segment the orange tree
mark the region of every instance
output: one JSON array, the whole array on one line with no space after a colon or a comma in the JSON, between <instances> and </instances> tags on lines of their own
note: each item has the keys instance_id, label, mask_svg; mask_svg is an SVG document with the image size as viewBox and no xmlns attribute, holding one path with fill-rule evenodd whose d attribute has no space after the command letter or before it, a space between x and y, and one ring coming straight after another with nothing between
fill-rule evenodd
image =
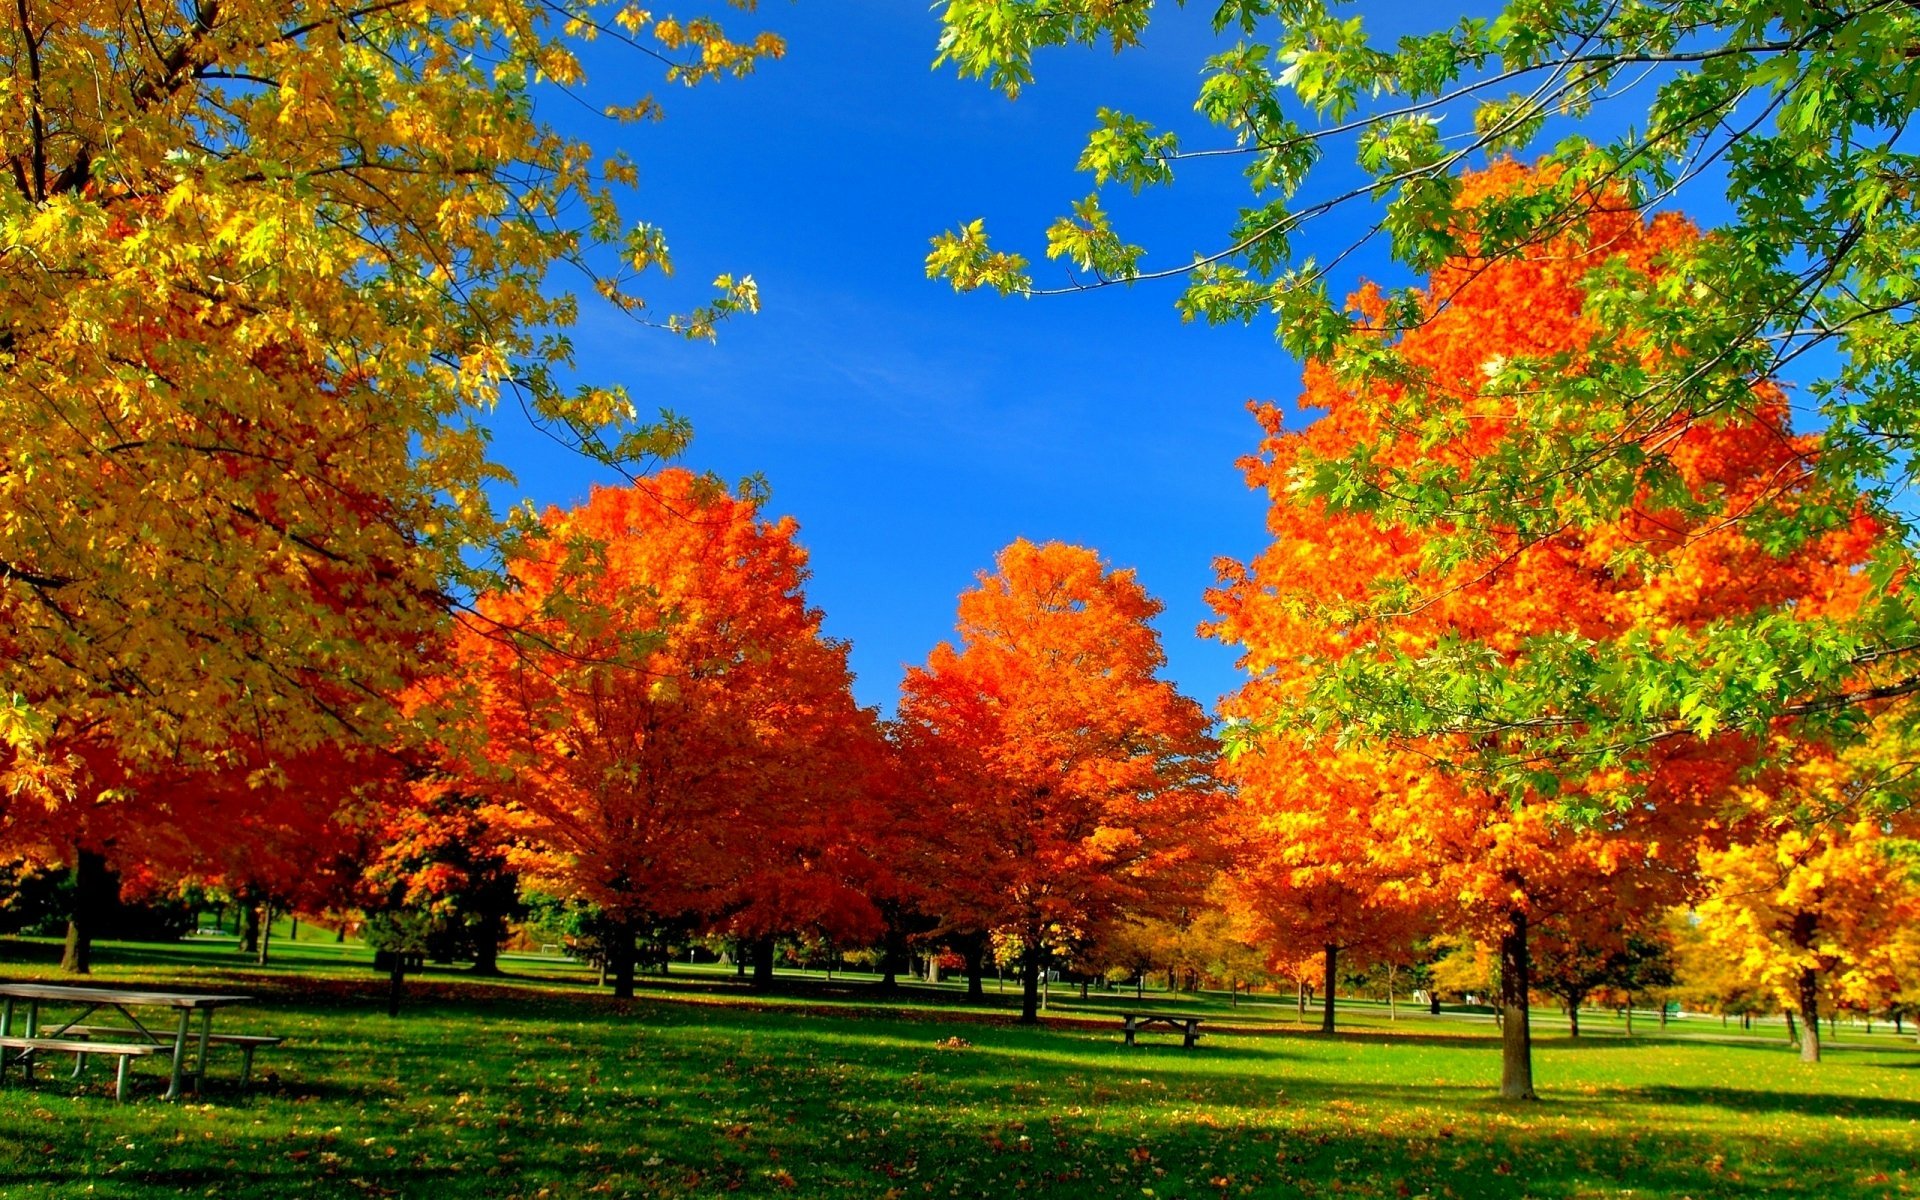
<instances>
[{"instance_id":1,"label":"orange tree","mask_svg":"<svg viewBox=\"0 0 1920 1200\"><path fill-rule=\"evenodd\" d=\"M1223 776L1234 790L1222 822L1233 852L1222 895L1244 936L1267 952L1269 965L1296 979L1308 979L1317 967L1323 990L1322 1030L1334 1032L1338 957L1349 952L1362 959L1389 961L1409 950L1431 923L1434 905L1429 894L1406 884L1398 865L1376 851L1380 842L1392 840L1400 817L1397 804L1379 802L1395 788L1378 772L1376 761L1361 753L1318 752L1295 742L1269 745L1264 753L1239 755L1223 766Z\"/></svg>"},{"instance_id":2,"label":"orange tree","mask_svg":"<svg viewBox=\"0 0 1920 1200\"><path fill-rule=\"evenodd\" d=\"M1601 338L1632 346L1635 331L1599 328L1582 306L1586 277L1596 269L1658 287L1664 253L1697 235L1672 215L1648 222L1602 195L1585 195L1580 234L1542 242L1525 256L1486 261L1463 253L1436 268L1391 351L1435 404L1423 426L1382 425L1380 397L1354 395L1324 365L1309 363L1303 405L1326 413L1301 432L1285 432L1278 408L1262 406L1263 452L1245 463L1250 485L1267 492L1273 546L1247 565L1226 564L1214 599L1217 636L1239 645L1252 678L1228 707L1254 751L1285 736L1274 727L1328 689L1373 689L1368 705L1397 708L1394 720L1341 727L1349 742L1372 742L1384 760L1379 800L1397 810L1374 851L1453 905L1464 929L1500 944L1505 1043L1504 1095L1533 1095L1527 1024L1529 926L1564 904L1555 898L1569 880L1603 886L1642 869L1656 879L1685 880L1684 855L1755 743L1702 724L1688 737L1660 739L1569 763L1555 756L1569 718L1549 709L1496 740L1459 735L1455 714L1508 700L1476 691L1514 686L1517 660L1606 638L1656 639L1740 613L1809 617L1855 604L1867 582L1848 567L1863 558L1877 530L1858 518L1816 538L1772 545L1738 519L1757 503L1790 508L1809 486L1808 445L1786 432L1784 398L1770 386L1749 388L1739 420L1678 428L1659 450L1692 499L1678 507L1645 496L1614 521L1537 540L1480 529L1494 548L1477 554L1433 554L1431 531L1392 524L1364 494L1326 498L1301 485L1314 466L1385 439L1380 468L1444 458L1466 467L1499 437L1512 400L1489 384L1508 356L1542 357ZM1462 214L1490 196L1526 197L1534 178L1508 164L1462 182ZM1383 668L1412 654L1485 665L1448 674L1444 695ZM1458 766L1498 758L1507 787ZM1383 300L1369 291L1354 302L1366 319L1381 322ZM1307 728L1320 748L1333 742L1331 724Z\"/></svg>"},{"instance_id":3,"label":"orange tree","mask_svg":"<svg viewBox=\"0 0 1920 1200\"><path fill-rule=\"evenodd\" d=\"M852 700L844 646L826 639L804 596L805 561L792 519L765 521L754 504L676 468L626 488L596 488L583 507L546 514L542 535L512 569L516 587L483 597L457 645L465 689L484 726L486 767L471 782L492 800L486 817L513 840L515 862L553 893L597 905L612 931L607 949L618 993L631 995L635 936L659 922L702 922L756 937L814 923L858 935L878 925L871 906L834 867L849 830L842 806L863 778L852 769L872 720Z\"/></svg>"},{"instance_id":4,"label":"orange tree","mask_svg":"<svg viewBox=\"0 0 1920 1200\"><path fill-rule=\"evenodd\" d=\"M1210 855L1201 835L1218 796L1211 774L1214 748L1203 709L1155 675L1165 660L1151 620L1161 609L1128 570L1108 570L1092 550L1055 542L1037 545L1022 539L1000 551L995 569L959 598L958 646L943 643L904 679L899 717L933 797L926 827L937 842L947 884L937 900L948 923L1016 940L1023 981L1022 1021L1036 1021L1040 970L1052 952L1095 940L1119 917L1162 910L1196 898L1208 875Z\"/></svg>"}]
</instances>

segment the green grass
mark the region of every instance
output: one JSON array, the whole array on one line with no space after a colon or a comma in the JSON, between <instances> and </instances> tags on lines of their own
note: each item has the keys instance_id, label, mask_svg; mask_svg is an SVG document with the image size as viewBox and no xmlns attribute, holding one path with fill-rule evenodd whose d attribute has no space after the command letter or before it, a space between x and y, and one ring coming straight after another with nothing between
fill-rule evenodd
<instances>
[{"instance_id":1,"label":"green grass","mask_svg":"<svg viewBox=\"0 0 1920 1200\"><path fill-rule=\"evenodd\" d=\"M1290 1001L1229 1005L1222 995L1148 1001L1208 1014L1210 1035L1194 1053L1166 1035L1124 1048L1113 1015L1131 994L1089 999L1057 989L1047 1025L1021 1029L1004 1008L966 1007L950 992L914 987L889 1000L864 987L793 983L775 997L750 997L724 973L679 970L627 1004L592 993L590 975L557 959L512 960L524 977L493 986L434 971L411 983L403 1017L385 1017L383 980L365 969L363 950L326 941L283 943L274 968L236 965L229 944L207 940L179 947L105 947L94 980L249 989L260 1003L221 1014L217 1028L285 1033L293 1040L258 1060L266 1082L249 1101L217 1087L203 1103L164 1104L152 1064L134 1103L115 1105L106 1068L76 1086L57 1068L0 1092L0 1196L13 1197L653 1197L1596 1197L1895 1196L1919 1194L1920 1055L1910 1042L1843 1031L1837 1050L1817 1068L1800 1065L1777 1028L1750 1042L1717 1042L1718 1021L1675 1023L1672 1037L1621 1037L1617 1022L1593 1013L1593 1035L1572 1042L1544 1015L1537 1025L1537 1105L1494 1100L1499 1053L1488 1021L1348 1005L1348 1032L1327 1038L1300 1027ZM53 976L48 946L0 942L9 975Z\"/></svg>"}]
</instances>

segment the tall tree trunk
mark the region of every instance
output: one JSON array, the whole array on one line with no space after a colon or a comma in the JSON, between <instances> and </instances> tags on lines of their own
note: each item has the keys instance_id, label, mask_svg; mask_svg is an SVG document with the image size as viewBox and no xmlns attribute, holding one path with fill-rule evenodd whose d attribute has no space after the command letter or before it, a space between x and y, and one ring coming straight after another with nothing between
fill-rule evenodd
<instances>
[{"instance_id":1,"label":"tall tree trunk","mask_svg":"<svg viewBox=\"0 0 1920 1200\"><path fill-rule=\"evenodd\" d=\"M1633 997L1629 991L1626 998L1626 1005L1624 1010L1625 1036L1631 1037L1633 1032Z\"/></svg>"},{"instance_id":2,"label":"tall tree trunk","mask_svg":"<svg viewBox=\"0 0 1920 1200\"><path fill-rule=\"evenodd\" d=\"M1527 917L1522 911L1510 913L1509 926L1500 939L1501 1000L1503 1045L1501 1094L1504 1099L1536 1100L1532 1074L1530 1035L1530 965Z\"/></svg>"},{"instance_id":3,"label":"tall tree trunk","mask_svg":"<svg viewBox=\"0 0 1920 1200\"><path fill-rule=\"evenodd\" d=\"M959 949L966 963L967 998L972 1001L984 1001L984 969L987 950L987 940L983 934L970 934L959 940Z\"/></svg>"},{"instance_id":4,"label":"tall tree trunk","mask_svg":"<svg viewBox=\"0 0 1920 1200\"><path fill-rule=\"evenodd\" d=\"M268 965L271 936L271 924L273 913L271 895L263 899L260 906L261 910L258 943L257 964L263 966Z\"/></svg>"},{"instance_id":5,"label":"tall tree trunk","mask_svg":"<svg viewBox=\"0 0 1920 1200\"><path fill-rule=\"evenodd\" d=\"M1800 1040L1794 1015L1792 1009L1786 1009L1784 1012L1787 1034L1790 1044L1799 1045Z\"/></svg>"},{"instance_id":6,"label":"tall tree trunk","mask_svg":"<svg viewBox=\"0 0 1920 1200\"><path fill-rule=\"evenodd\" d=\"M1038 1022L1041 952L1037 946L1029 945L1023 953L1021 961L1022 1005L1019 1023L1031 1025Z\"/></svg>"},{"instance_id":7,"label":"tall tree trunk","mask_svg":"<svg viewBox=\"0 0 1920 1200\"><path fill-rule=\"evenodd\" d=\"M1297 993L1296 1000L1297 1019L1304 1022L1307 1005L1307 989L1303 980L1296 980Z\"/></svg>"},{"instance_id":8,"label":"tall tree trunk","mask_svg":"<svg viewBox=\"0 0 1920 1200\"><path fill-rule=\"evenodd\" d=\"M752 986L757 990L768 990L773 984L774 974L775 939L769 935L754 940L751 947L753 961Z\"/></svg>"},{"instance_id":9,"label":"tall tree trunk","mask_svg":"<svg viewBox=\"0 0 1920 1200\"><path fill-rule=\"evenodd\" d=\"M606 966L612 977L615 998L632 999L635 993L636 955L636 928L631 920L615 920L610 922L604 953Z\"/></svg>"},{"instance_id":10,"label":"tall tree trunk","mask_svg":"<svg viewBox=\"0 0 1920 1200\"><path fill-rule=\"evenodd\" d=\"M239 911L237 915L239 926L239 953L258 955L260 939L260 917L256 894L252 889L245 889L236 900Z\"/></svg>"},{"instance_id":11,"label":"tall tree trunk","mask_svg":"<svg viewBox=\"0 0 1920 1200\"><path fill-rule=\"evenodd\" d=\"M1428 988L1428 1002L1430 1015L1435 1016L1441 1015L1441 1002L1436 989Z\"/></svg>"},{"instance_id":12,"label":"tall tree trunk","mask_svg":"<svg viewBox=\"0 0 1920 1200\"><path fill-rule=\"evenodd\" d=\"M406 957L402 952L390 951L389 974L388 1014L390 1018L398 1018L404 985L405 961Z\"/></svg>"},{"instance_id":13,"label":"tall tree trunk","mask_svg":"<svg viewBox=\"0 0 1920 1200\"><path fill-rule=\"evenodd\" d=\"M482 976L494 977L502 974L499 964L499 951L505 924L504 915L491 905L485 905L476 913L471 933L473 962L469 973Z\"/></svg>"},{"instance_id":14,"label":"tall tree trunk","mask_svg":"<svg viewBox=\"0 0 1920 1200\"><path fill-rule=\"evenodd\" d=\"M78 849L70 876L70 897L69 918L60 969L71 974L90 974L92 943L108 904L112 880L104 856L86 849Z\"/></svg>"},{"instance_id":15,"label":"tall tree trunk","mask_svg":"<svg viewBox=\"0 0 1920 1200\"><path fill-rule=\"evenodd\" d=\"M881 978L879 986L882 991L891 991L898 987L898 976L901 962L905 954L904 937L891 920L887 925L882 946Z\"/></svg>"},{"instance_id":16,"label":"tall tree trunk","mask_svg":"<svg viewBox=\"0 0 1920 1200\"><path fill-rule=\"evenodd\" d=\"M1388 967L1387 988L1387 997L1390 1017L1390 1021L1397 1022L1397 1009L1395 997L1395 987L1397 967L1390 963Z\"/></svg>"},{"instance_id":17,"label":"tall tree trunk","mask_svg":"<svg viewBox=\"0 0 1920 1200\"><path fill-rule=\"evenodd\" d=\"M1814 1063L1821 1061L1821 1038L1819 1024L1818 974L1809 968L1801 972L1798 982L1798 995L1802 1021L1801 1058L1803 1062Z\"/></svg>"},{"instance_id":18,"label":"tall tree trunk","mask_svg":"<svg viewBox=\"0 0 1920 1200\"><path fill-rule=\"evenodd\" d=\"M1579 1010L1584 997L1582 993L1570 992L1562 996L1565 1001L1570 1030L1570 1036L1577 1039L1580 1035L1579 1020Z\"/></svg>"},{"instance_id":19,"label":"tall tree trunk","mask_svg":"<svg viewBox=\"0 0 1920 1200\"><path fill-rule=\"evenodd\" d=\"M1328 943L1323 946L1323 964L1324 992L1321 1031L1328 1034L1335 1032L1336 1012L1335 983L1338 949L1336 944Z\"/></svg>"}]
</instances>

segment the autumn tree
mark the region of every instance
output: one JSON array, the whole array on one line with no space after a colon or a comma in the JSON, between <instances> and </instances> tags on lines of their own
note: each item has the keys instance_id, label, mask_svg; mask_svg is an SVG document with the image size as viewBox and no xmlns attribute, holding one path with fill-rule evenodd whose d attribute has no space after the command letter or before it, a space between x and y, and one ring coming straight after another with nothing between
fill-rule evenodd
<instances>
[{"instance_id":1,"label":"autumn tree","mask_svg":"<svg viewBox=\"0 0 1920 1200\"><path fill-rule=\"evenodd\" d=\"M595 4L209 0L22 0L1 14L0 246L0 579L0 759L9 805L90 803L146 773L234 767L263 739L270 759L385 738L410 663L455 596L486 587L510 523L487 500L507 475L489 456L486 422L504 394L542 430L610 463L645 464L683 444L680 422L643 423L619 388L568 384L577 301L549 272L555 264L605 262L595 285L615 305L694 336L755 301L751 280L721 277L717 300L682 317L651 317L629 285L634 274L667 261L660 232L643 224L625 232L617 203L636 166L559 134L542 119L547 98L583 81L577 40L613 31L675 83L744 72L781 49L776 39L730 40L717 24ZM658 104L635 94L620 115L652 116Z\"/></svg>"},{"instance_id":2,"label":"autumn tree","mask_svg":"<svg viewBox=\"0 0 1920 1200\"><path fill-rule=\"evenodd\" d=\"M1800 761L1738 790L1751 829L1747 837L1728 847L1702 852L1701 862L1709 893L1696 911L1701 938L1737 983L1764 990L1800 1016L1802 1057L1813 1063L1821 1059L1819 1022L1824 994L1864 1008L1899 991L1916 964L1899 961L1912 947L1902 939L1920 917L1920 882L1908 860L1915 829L1910 814L1891 820L1861 805L1855 793L1867 754L1837 755L1813 749L1800 751Z\"/></svg>"},{"instance_id":3,"label":"autumn tree","mask_svg":"<svg viewBox=\"0 0 1920 1200\"><path fill-rule=\"evenodd\" d=\"M632 995L635 935L662 921L698 921L755 939L811 924L857 935L877 932L877 917L851 877L840 873L849 795L859 786L857 742L871 730L871 717L852 703L845 647L822 636L819 613L804 602L805 559L792 519L765 520L753 500L730 495L676 468L625 488L596 488L584 506L545 515L541 535L512 569L515 587L483 597L458 646L463 682L475 695L453 702L482 714L488 767L471 779L491 800L485 815L514 842L513 859L552 894L596 904L613 931L607 944L618 995Z\"/></svg>"},{"instance_id":4,"label":"autumn tree","mask_svg":"<svg viewBox=\"0 0 1920 1200\"><path fill-rule=\"evenodd\" d=\"M1398 834L1383 845L1451 897L1465 931L1499 945L1506 1051L1503 1093L1532 1095L1527 1025L1529 926L1575 902L1580 888L1645 882L1644 910L1656 913L1681 896L1665 888L1688 875L1687 853L1741 767L1761 748L1754 738L1701 723L1692 737L1657 740L1599 761L1567 757L1567 718L1548 712L1497 739L1469 740L1445 714L1506 696L1522 673L1549 675L1597 639L1634 639L1649 644L1759 612L1789 622L1857 606L1868 581L1854 570L1879 534L1873 521L1852 517L1817 540L1772 543L1737 518L1757 505L1831 507L1810 471L1811 445L1786 431L1784 397L1770 386L1749 387L1743 420L1677 430L1662 452L1691 499L1679 506L1651 492L1616 522L1535 541L1517 530L1478 529L1494 545L1484 553L1434 556L1430 534L1365 507L1331 502L1296 486L1315 464L1392 437L1388 464L1442 455L1465 468L1500 439L1512 399L1488 383L1504 361L1602 342L1639 345L1636 331L1600 326L1585 308L1585 282L1595 270L1661 287L1668 248L1692 243L1697 234L1677 216L1647 221L1603 195L1588 195L1582 235L1540 244L1529 257L1492 260L1466 255L1441 264L1420 296L1421 322L1401 333L1382 323L1376 334L1420 381L1423 395L1447 397L1426 426L1385 425L1378 396L1356 394L1333 368L1310 362L1303 405L1326 414L1294 433L1273 405L1257 410L1267 438L1246 467L1250 484L1267 493L1273 546L1248 565L1224 564L1215 634L1240 646L1251 678L1231 709L1256 751L1298 725L1322 747L1365 742L1397 784L1380 789L1398 805ZM1508 164L1461 185L1463 231L1496 198L1533 195L1534 175ZM1336 690L1430 714L1422 723L1338 721L1312 701ZM1476 669L1424 684L1402 680L1395 665L1407 656L1448 657ZM1355 305L1385 323L1389 301L1368 292ZM1509 768L1499 780L1466 768L1491 759Z\"/></svg>"},{"instance_id":5,"label":"autumn tree","mask_svg":"<svg viewBox=\"0 0 1920 1200\"><path fill-rule=\"evenodd\" d=\"M1197 137L1115 106L1099 110L1079 162L1093 190L1047 229L1046 253L1063 267L1056 285L972 222L936 238L927 270L960 286L1029 295L1173 279L1184 319L1274 325L1289 353L1316 362L1374 414L1373 427L1345 443L1302 450L1291 485L1304 496L1422 533L1432 583L1445 587L1446 565L1605 530L1653 509L1704 517L1717 506L1669 451L1698 429L1749 423L1754 381L1802 373L1810 468L1840 501L1776 506L1764 490L1724 514L1775 547L1823 539L1850 521L1856 488L1895 536L1878 547L1874 603L1786 620L1762 606L1648 637L1544 631L1525 653L1491 661L1440 642L1407 647L1368 665L1369 683L1330 674L1300 702L1304 716L1417 734L1443 726L1476 736L1552 724L1557 742L1599 760L1648 736L1736 725L1762 738L1774 716L1816 718L1848 734L1877 700L1920 691L1911 636L1920 578L1906 568L1912 509L1904 501L1920 420L1909 399L1920 358L1914 315L1920 158L1904 136L1920 98L1906 83L1920 35L1920 7L1892 0L1812 4L1514 0L1425 31L1406 31L1405 6L1313 0L1222 0L1196 5L1220 39L1201 67L1195 110L1211 128ZM1383 250L1420 280L1462 255L1491 263L1536 261L1541 244L1605 240L1588 197L1597 190L1645 220L1677 200L1727 214L1709 237L1663 244L1657 286L1596 256L1579 262L1579 306L1593 325L1635 335L1504 348L1477 363L1476 390L1500 398L1501 420L1459 456L1455 376L1427 372L1415 335L1440 292L1407 285L1357 310L1343 303L1355 263L1372 272ZM1012 95L1032 80L1040 52L1065 44L1131 49L1173 6L948 0L939 59ZM1222 204L1216 228L1181 239L1164 265L1126 235L1125 191L1164 187L1238 170L1249 195ZM1538 153L1552 169L1524 194L1476 191L1462 173L1504 155ZM1328 244L1324 218L1357 206L1333 230L1362 229L1365 246Z\"/></svg>"},{"instance_id":6,"label":"autumn tree","mask_svg":"<svg viewBox=\"0 0 1920 1200\"><path fill-rule=\"evenodd\" d=\"M943 901L953 921L1014 938L1021 948L1022 1022L1036 1021L1040 970L1053 949L1096 941L1104 928L1124 915L1151 913L1197 897L1207 878L1210 855L1201 838L1218 794L1210 774L1214 751L1205 713L1157 675L1165 660L1151 621L1161 610L1129 570L1110 570L1092 550L1055 542L1036 544L1021 539L999 552L995 569L959 598L958 644L942 644L903 681L899 716L937 799Z\"/></svg>"},{"instance_id":7,"label":"autumn tree","mask_svg":"<svg viewBox=\"0 0 1920 1200\"><path fill-rule=\"evenodd\" d=\"M1362 961L1395 957L1425 932L1433 911L1431 897L1408 885L1400 864L1377 849L1393 839L1400 820L1399 805L1387 799L1396 786L1366 755L1331 752L1289 741L1269 743L1260 753L1240 755L1223 765L1223 776L1233 789L1223 822L1233 854L1223 891L1247 938L1268 952L1269 964L1294 977L1319 977L1322 993L1322 1031L1334 1033L1340 957L1344 952ZM1244 696L1226 706L1230 718L1237 713Z\"/></svg>"}]
</instances>

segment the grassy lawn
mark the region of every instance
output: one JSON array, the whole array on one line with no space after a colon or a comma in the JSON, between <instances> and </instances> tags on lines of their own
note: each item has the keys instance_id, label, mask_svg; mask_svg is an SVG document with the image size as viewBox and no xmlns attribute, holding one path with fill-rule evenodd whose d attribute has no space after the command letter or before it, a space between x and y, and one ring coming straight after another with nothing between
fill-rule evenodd
<instances>
[{"instance_id":1,"label":"grassy lawn","mask_svg":"<svg viewBox=\"0 0 1920 1200\"><path fill-rule=\"evenodd\" d=\"M1228 1005L1224 996L1148 1000L1171 1010L1205 1012L1210 1036L1192 1053L1164 1034L1124 1048L1113 1015L1132 997L1056 993L1046 1025L1023 1030L1003 1008L967 1008L950 992L913 986L890 1000L865 987L789 981L781 995L753 998L723 973L678 971L629 1004L592 994L592 977L558 959L510 959L516 979L487 985L432 971L412 982L401 1019L384 1015L384 980L365 969L364 950L323 941L276 944L276 967L241 966L223 942L176 947L105 947L93 981L247 989L260 1003L222 1013L215 1028L288 1034L291 1041L257 1060L263 1083L248 1101L219 1086L201 1103L162 1103L158 1064L144 1064L136 1100L116 1106L105 1065L76 1086L57 1065L0 1093L0 1197L228 1197L893 1197L1687 1197L1920 1195L1920 1050L1886 1032L1843 1031L1826 1064L1800 1065L1778 1027L1721 1043L1719 1022L1676 1022L1665 1037L1643 1017L1628 1040L1615 1020L1594 1013L1576 1043L1543 1013L1536 1032L1541 1103L1511 1106L1492 1098L1499 1057L1489 1021L1353 1004L1343 1011L1348 1031L1328 1039L1297 1024L1291 1001ZM53 978L50 946L0 941L5 976ZM215 1053L215 1076L238 1064Z\"/></svg>"}]
</instances>

